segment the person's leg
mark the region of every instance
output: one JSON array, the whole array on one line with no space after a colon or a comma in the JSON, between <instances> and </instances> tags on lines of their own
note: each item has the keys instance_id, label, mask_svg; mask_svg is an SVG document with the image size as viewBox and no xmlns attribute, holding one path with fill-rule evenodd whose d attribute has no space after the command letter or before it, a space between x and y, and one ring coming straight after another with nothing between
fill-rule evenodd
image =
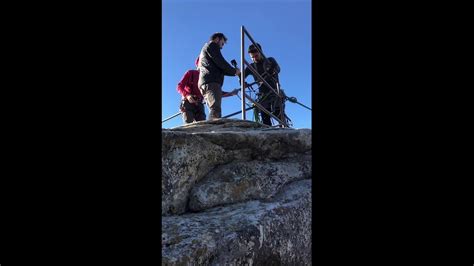
<instances>
[{"instance_id":1,"label":"person's leg","mask_svg":"<svg viewBox=\"0 0 474 266\"><path fill-rule=\"evenodd\" d=\"M202 121L206 119L205 111L204 109L204 105L205 104L199 103L196 108L195 119L197 121Z\"/></svg>"},{"instance_id":2,"label":"person's leg","mask_svg":"<svg viewBox=\"0 0 474 266\"><path fill-rule=\"evenodd\" d=\"M272 125L271 121L271 117L263 111L259 110L261 117L263 125L264 124L272 126L270 125ZM268 97L266 97L259 101L260 104L266 109L271 112L271 105L269 101Z\"/></svg>"},{"instance_id":3,"label":"person's leg","mask_svg":"<svg viewBox=\"0 0 474 266\"><path fill-rule=\"evenodd\" d=\"M194 113L195 111L192 105L194 104L191 104L187 101L182 101L182 106L184 110L183 114L182 112L183 121L185 124L192 123L194 120Z\"/></svg>"},{"instance_id":4,"label":"person's leg","mask_svg":"<svg viewBox=\"0 0 474 266\"><path fill-rule=\"evenodd\" d=\"M272 114L279 118L280 120L285 121L284 116L282 119L282 101L277 95L272 101Z\"/></svg>"},{"instance_id":5,"label":"person's leg","mask_svg":"<svg viewBox=\"0 0 474 266\"><path fill-rule=\"evenodd\" d=\"M271 121L271 117L262 111L261 112L262 123L270 126L272 125Z\"/></svg>"},{"instance_id":6,"label":"person's leg","mask_svg":"<svg viewBox=\"0 0 474 266\"><path fill-rule=\"evenodd\" d=\"M220 84L216 83L208 83L210 84L201 85L203 86L203 90L202 90L205 94L204 96L206 100L209 110L209 115L208 120L213 120L221 117L221 106L222 92Z\"/></svg>"}]
</instances>

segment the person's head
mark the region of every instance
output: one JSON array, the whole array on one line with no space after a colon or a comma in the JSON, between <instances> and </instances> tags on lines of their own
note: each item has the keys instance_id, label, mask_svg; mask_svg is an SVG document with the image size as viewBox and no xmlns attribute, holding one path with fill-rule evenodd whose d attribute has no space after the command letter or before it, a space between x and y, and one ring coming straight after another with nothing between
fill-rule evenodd
<instances>
[{"instance_id":1,"label":"person's head","mask_svg":"<svg viewBox=\"0 0 474 266\"><path fill-rule=\"evenodd\" d=\"M260 44L256 43L256 46L253 44L250 45L248 49L248 52L253 62L260 62L262 60L262 56L258 49L256 47L257 45L261 52L262 51L263 51Z\"/></svg>"},{"instance_id":2,"label":"person's head","mask_svg":"<svg viewBox=\"0 0 474 266\"><path fill-rule=\"evenodd\" d=\"M217 32L217 33L212 34L210 38L210 41L217 43L221 49L222 49L224 45L227 41L227 37L222 33Z\"/></svg>"}]
</instances>

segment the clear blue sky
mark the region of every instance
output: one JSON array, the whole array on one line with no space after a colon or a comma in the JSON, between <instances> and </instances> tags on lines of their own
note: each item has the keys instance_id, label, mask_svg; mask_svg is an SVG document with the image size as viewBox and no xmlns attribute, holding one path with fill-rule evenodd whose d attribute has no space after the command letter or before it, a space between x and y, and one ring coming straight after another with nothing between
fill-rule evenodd
<instances>
[{"instance_id":1,"label":"clear blue sky","mask_svg":"<svg viewBox=\"0 0 474 266\"><path fill-rule=\"evenodd\" d=\"M296 97L299 102L313 109L311 101L311 0L236 0L232 1L216 0L193 1L187 0L163 0L162 7L162 120L179 112L180 96L176 89L178 83L186 71L195 68L194 62L202 47L214 32L223 32L229 40L221 51L225 59L229 62L235 58L240 68L240 29L242 25L246 28L256 42L261 43L265 56L275 58L280 65L281 71L279 76L281 85L288 97ZM297 104L286 101L286 112L292 121L294 128L312 128L311 121L311 111ZM222 98L222 116L241 110L241 100L236 96ZM223 90L228 91L239 87L238 77L225 76ZM162 124L162 128L170 128L184 124L180 115ZM253 120L252 111L247 111L247 120ZM245 41L246 50L251 42L246 36ZM253 82L253 76L248 76L245 80L249 83ZM252 62L246 51L245 58L248 63ZM241 113L231 118L241 119ZM205 105L207 117L209 111Z\"/></svg>"}]
</instances>

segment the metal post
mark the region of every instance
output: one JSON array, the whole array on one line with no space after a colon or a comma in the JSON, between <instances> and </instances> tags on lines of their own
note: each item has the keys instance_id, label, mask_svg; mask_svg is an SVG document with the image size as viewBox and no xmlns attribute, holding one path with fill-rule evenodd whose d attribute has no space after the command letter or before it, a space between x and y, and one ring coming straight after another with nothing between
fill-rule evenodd
<instances>
[{"instance_id":1,"label":"metal post","mask_svg":"<svg viewBox=\"0 0 474 266\"><path fill-rule=\"evenodd\" d=\"M241 95L243 95L245 94L245 90L244 86L245 80L244 74L245 70L244 57L244 27L242 24L241 29L241 65L241 79L240 77L241 85ZM241 105L242 111L242 120L246 120L245 98L246 97L242 97L242 101Z\"/></svg>"},{"instance_id":2,"label":"metal post","mask_svg":"<svg viewBox=\"0 0 474 266\"><path fill-rule=\"evenodd\" d=\"M284 120L285 119L284 115L285 116L283 105L284 100L283 97L281 97L277 100L279 100L280 116L281 120ZM278 81L277 80L276 84L278 95L282 95L280 93L280 86Z\"/></svg>"}]
</instances>

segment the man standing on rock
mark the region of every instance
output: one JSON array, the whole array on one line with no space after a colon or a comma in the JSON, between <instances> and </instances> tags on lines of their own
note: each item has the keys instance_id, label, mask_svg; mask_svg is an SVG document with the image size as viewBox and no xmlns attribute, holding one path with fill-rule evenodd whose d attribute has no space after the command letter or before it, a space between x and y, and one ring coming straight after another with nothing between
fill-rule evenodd
<instances>
[{"instance_id":1,"label":"man standing on rock","mask_svg":"<svg viewBox=\"0 0 474 266\"><path fill-rule=\"evenodd\" d=\"M253 62L251 65L275 91L277 90L278 76L280 69L279 65L273 57L264 58L260 52L263 52L260 44L256 43L256 47L253 43L248 47L248 52ZM283 98L281 98L270 89L264 82L259 82L259 89L257 102L274 115L284 121L284 107L285 96L283 90L279 89ZM260 112L263 124L272 126L271 117L267 114L261 111ZM255 81L259 81L259 78L251 72L249 68L245 68L244 77L246 77L251 73Z\"/></svg>"},{"instance_id":2,"label":"man standing on rock","mask_svg":"<svg viewBox=\"0 0 474 266\"><path fill-rule=\"evenodd\" d=\"M227 40L226 36L222 33L214 33L210 38L209 42L204 45L201 51L199 59L199 70L200 72L198 86L204 96L209 109L209 120L221 118L222 114L221 115L222 88L224 80L224 75L229 76L240 76L240 70L231 66L224 58L220 52Z\"/></svg>"}]
</instances>

